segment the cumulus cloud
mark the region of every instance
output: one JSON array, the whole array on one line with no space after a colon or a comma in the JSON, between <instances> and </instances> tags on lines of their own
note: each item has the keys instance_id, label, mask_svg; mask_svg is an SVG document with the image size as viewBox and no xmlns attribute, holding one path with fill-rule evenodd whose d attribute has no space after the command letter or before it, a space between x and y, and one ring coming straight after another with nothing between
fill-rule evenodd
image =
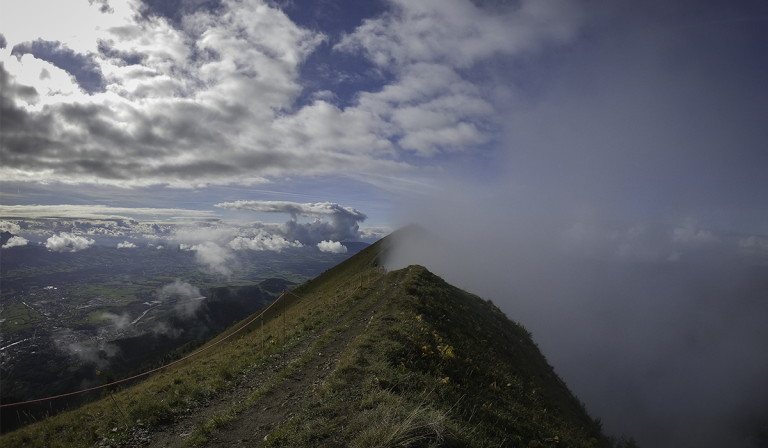
<instances>
[{"instance_id":1,"label":"cumulus cloud","mask_svg":"<svg viewBox=\"0 0 768 448\"><path fill-rule=\"evenodd\" d=\"M223 275L228 277L232 272L229 265L235 257L230 248L222 247L211 241L207 241L203 243L194 245L180 244L180 249L195 252L196 261L206 267L210 272Z\"/></svg>"},{"instance_id":2,"label":"cumulus cloud","mask_svg":"<svg viewBox=\"0 0 768 448\"><path fill-rule=\"evenodd\" d=\"M187 299L201 298L200 290L189 283L176 278L176 280L172 283L164 285L158 292L159 297L162 299L166 299L172 297Z\"/></svg>"},{"instance_id":3,"label":"cumulus cloud","mask_svg":"<svg viewBox=\"0 0 768 448\"><path fill-rule=\"evenodd\" d=\"M2 247L3 249L20 246L24 246L28 244L29 241L25 238L18 236L12 236Z\"/></svg>"},{"instance_id":4,"label":"cumulus cloud","mask_svg":"<svg viewBox=\"0 0 768 448\"><path fill-rule=\"evenodd\" d=\"M123 248L135 248L139 247L135 244L128 241L123 241L125 242L118 243L117 247L118 249Z\"/></svg>"},{"instance_id":5,"label":"cumulus cloud","mask_svg":"<svg viewBox=\"0 0 768 448\"><path fill-rule=\"evenodd\" d=\"M55 252L74 252L85 249L95 243L95 240L88 238L71 234L66 232L62 232L58 235L51 236L45 243L45 247L50 251Z\"/></svg>"},{"instance_id":6,"label":"cumulus cloud","mask_svg":"<svg viewBox=\"0 0 768 448\"><path fill-rule=\"evenodd\" d=\"M12 234L18 234L20 230L20 226L16 223L8 221L0 220L0 232L8 232Z\"/></svg>"},{"instance_id":7,"label":"cumulus cloud","mask_svg":"<svg viewBox=\"0 0 768 448\"><path fill-rule=\"evenodd\" d=\"M193 317L196 311L203 305L204 301L199 289L186 282L176 279L174 282L163 286L158 292L158 296L162 299L173 299L177 300L174 310L178 315L185 318L189 318ZM179 330L171 328L166 325L161 324L153 329L153 332L165 334L172 337L176 337L180 334Z\"/></svg>"},{"instance_id":8,"label":"cumulus cloud","mask_svg":"<svg viewBox=\"0 0 768 448\"><path fill-rule=\"evenodd\" d=\"M6 180L35 181L43 174L50 181L144 186L157 184L186 187L210 184L254 184L282 175L325 175L356 173L361 181L378 182L382 176L406 176L418 166L398 156L406 152L428 157L451 151L465 151L487 143L494 127L493 95L464 73L479 62L527 54L547 45L570 41L581 23L579 8L567 4L527 0L514 7L487 7L478 2L461 1L391 2L388 13L370 19L336 43L333 54L353 54L366 58L390 80L382 89L360 93L349 107L336 107L329 92L317 92L309 104L294 104L302 91L301 66L329 35L294 24L275 2L250 0L222 3L220 9L179 9L173 20L145 13L147 7L137 1L115 2L107 15L100 8L77 4L74 23L51 26L15 27L5 36L19 58L6 56L0 62L4 117L14 117L12 128L5 125L0 172ZM21 2L5 13L19 23L35 23L34 7Z\"/></svg>"},{"instance_id":9,"label":"cumulus cloud","mask_svg":"<svg viewBox=\"0 0 768 448\"><path fill-rule=\"evenodd\" d=\"M340 254L347 253L347 248L338 241L323 241L319 243L318 242L317 246L321 252L325 252L336 253Z\"/></svg>"},{"instance_id":10,"label":"cumulus cloud","mask_svg":"<svg viewBox=\"0 0 768 448\"><path fill-rule=\"evenodd\" d=\"M279 252L286 248L295 247L304 247L299 241L290 242L284 238L277 236L273 236L262 234L261 235L250 238L237 237L228 244L229 247L235 250L273 251Z\"/></svg>"},{"instance_id":11,"label":"cumulus cloud","mask_svg":"<svg viewBox=\"0 0 768 448\"><path fill-rule=\"evenodd\" d=\"M349 241L359 239L359 223L367 219L366 214L351 207L344 207L338 204L329 202L319 203L300 203L284 201L237 201L217 204L214 206L231 210L246 210L258 212L277 213L284 213L290 215L292 219L274 229L289 240L297 240L303 244L314 245L324 240ZM298 223L299 217L316 218L312 223Z\"/></svg>"},{"instance_id":12,"label":"cumulus cloud","mask_svg":"<svg viewBox=\"0 0 768 448\"><path fill-rule=\"evenodd\" d=\"M108 320L115 329L121 330L127 327L131 324L131 319L129 315L125 313L119 315L112 313L106 312L101 315L103 320Z\"/></svg>"}]
</instances>

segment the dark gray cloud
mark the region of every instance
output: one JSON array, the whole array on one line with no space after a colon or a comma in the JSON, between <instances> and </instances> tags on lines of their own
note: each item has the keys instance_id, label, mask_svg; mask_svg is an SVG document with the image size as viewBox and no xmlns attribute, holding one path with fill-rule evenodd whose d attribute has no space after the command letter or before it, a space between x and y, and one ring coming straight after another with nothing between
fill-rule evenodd
<instances>
[{"instance_id":1,"label":"dark gray cloud","mask_svg":"<svg viewBox=\"0 0 768 448\"><path fill-rule=\"evenodd\" d=\"M60 42L52 42L39 39L34 41L16 44L11 51L11 55L21 58L25 54L30 54L41 60L47 61L71 74L75 78L82 89L89 93L104 92L104 79L97 63L92 55L86 55L77 53Z\"/></svg>"},{"instance_id":2,"label":"dark gray cloud","mask_svg":"<svg viewBox=\"0 0 768 448\"><path fill-rule=\"evenodd\" d=\"M5 37L1 32L0 35L0 49L5 49L7 45L7 41Z\"/></svg>"}]
</instances>

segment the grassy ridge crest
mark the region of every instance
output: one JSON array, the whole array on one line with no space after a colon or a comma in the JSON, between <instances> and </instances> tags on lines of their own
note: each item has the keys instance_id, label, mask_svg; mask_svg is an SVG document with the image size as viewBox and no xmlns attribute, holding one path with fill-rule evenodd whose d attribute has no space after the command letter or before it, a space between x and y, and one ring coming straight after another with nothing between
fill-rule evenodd
<instances>
[{"instance_id":1,"label":"grassy ridge crest","mask_svg":"<svg viewBox=\"0 0 768 448\"><path fill-rule=\"evenodd\" d=\"M57 415L2 436L0 445L11 447L75 447L109 443L116 446L133 438L138 428L160 429L184 419L218 398L232 394L238 383L253 375L277 371L270 381L237 403L217 413L185 441L186 446L205 445L215 434L228 431L246 409L257 405L270 391L280 387L283 378L296 372L348 325L338 319L358 308L365 311L378 304L361 331L350 338L332 372L322 382L310 402L268 433L263 445L273 447L304 446L386 447L391 446L507 446L610 447L610 442L601 434L599 421L594 421L550 366L523 325L513 322L490 302L452 286L423 267L415 266L387 273L379 265L392 240L389 236L294 290L296 295L272 307L264 317L247 325L258 313L232 326L208 343L212 344L242 328L242 332L206 353L150 376L147 380L64 414ZM280 354L307 341L314 341L300 358L288 365ZM356 319L362 311L356 312L346 322Z\"/></svg>"}]
</instances>

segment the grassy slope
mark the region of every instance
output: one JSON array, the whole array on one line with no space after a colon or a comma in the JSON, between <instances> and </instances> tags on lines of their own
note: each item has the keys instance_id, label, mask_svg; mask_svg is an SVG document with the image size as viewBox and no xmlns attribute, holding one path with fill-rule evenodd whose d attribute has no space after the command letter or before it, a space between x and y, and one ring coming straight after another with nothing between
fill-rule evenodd
<instances>
[{"instance_id":1,"label":"grassy slope","mask_svg":"<svg viewBox=\"0 0 768 448\"><path fill-rule=\"evenodd\" d=\"M512 322L491 303L449 285L423 267L411 266L406 270L390 273L387 280L395 294L363 333L346 350L339 366L316 401L288 424L276 430L268 440L267 446L419 446L438 445L473 446L527 446L534 441L543 445L580 447L605 446L606 442L596 425L548 364L524 328Z\"/></svg>"},{"instance_id":2,"label":"grassy slope","mask_svg":"<svg viewBox=\"0 0 768 448\"><path fill-rule=\"evenodd\" d=\"M523 327L510 321L492 304L451 286L421 267L415 266L386 275L387 292L391 297L364 332L343 353L340 364L321 390L316 401L301 411L296 417L270 434L268 446L410 446L446 445L471 446L527 446L534 440L546 446L605 447L605 441L595 424L550 367ZM263 334L258 320L238 336L199 356L150 377L132 388L115 392L114 399L127 416L128 424L162 425L232 388L238 377L259 369L286 344L293 345L347 310L366 293L365 288L346 300L362 281L369 285L383 274L376 266L390 239L385 239L294 290L302 299L288 300L285 311L277 305L265 317ZM0 440L1 446L88 446L104 436L117 439L125 436L123 418L109 397L5 435ZM213 343L245 325L249 318L223 332ZM258 400L258 390L249 400Z\"/></svg>"}]
</instances>

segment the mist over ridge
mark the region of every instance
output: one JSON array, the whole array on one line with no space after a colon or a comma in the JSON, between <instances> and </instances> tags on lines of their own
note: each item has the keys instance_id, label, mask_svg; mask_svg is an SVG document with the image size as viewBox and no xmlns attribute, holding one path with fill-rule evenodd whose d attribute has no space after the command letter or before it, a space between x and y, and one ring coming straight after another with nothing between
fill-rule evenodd
<instances>
[{"instance_id":1,"label":"mist over ridge","mask_svg":"<svg viewBox=\"0 0 768 448\"><path fill-rule=\"evenodd\" d=\"M542 201L534 205L503 180L491 188L479 188L457 182L444 182L439 194L411 199L402 219L424 226L422 230L404 234L389 254L387 269L398 269L411 264L421 264L450 283L493 301L512 319L526 325L553 366L594 417L601 418L608 434L626 434L636 437L641 446L716 446L753 436L768 417L768 387L763 379L768 375L768 329L764 324L768 309L768 254L756 242L766 237L705 229L692 218L674 224L633 222L608 219L575 207L559 207L558 201L540 194Z\"/></svg>"}]
</instances>

